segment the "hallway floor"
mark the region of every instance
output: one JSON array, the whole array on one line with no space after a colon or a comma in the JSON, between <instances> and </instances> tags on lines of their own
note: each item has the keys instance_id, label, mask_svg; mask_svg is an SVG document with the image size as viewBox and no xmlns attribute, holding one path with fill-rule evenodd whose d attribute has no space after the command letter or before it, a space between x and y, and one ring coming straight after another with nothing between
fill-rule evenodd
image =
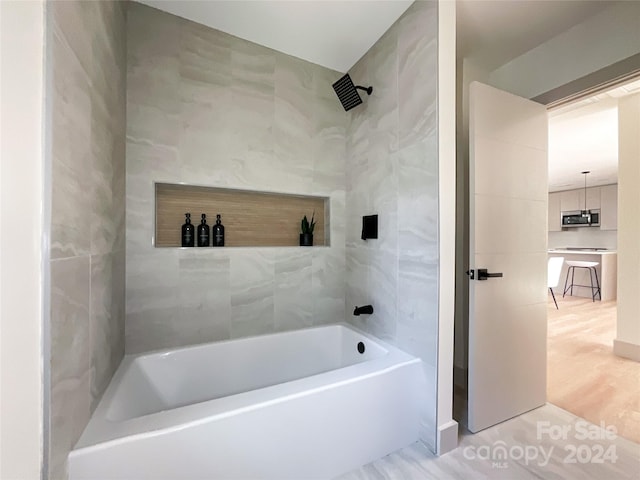
<instances>
[{"instance_id":1,"label":"hallway floor","mask_svg":"<svg viewBox=\"0 0 640 480\"><path fill-rule=\"evenodd\" d=\"M340 477L339 480L357 480L372 479L407 480L430 479L444 480L457 479L465 480L480 479L525 480L529 479L600 480L637 479L640 468L640 445L620 437L606 438L603 430L551 404L546 405L475 434L462 432L458 449L440 457L435 456L421 443L414 444ZM582 439L584 432L599 438L593 439ZM498 459L501 452L506 452L506 456Z\"/></svg>"},{"instance_id":2,"label":"hallway floor","mask_svg":"<svg viewBox=\"0 0 640 480\"><path fill-rule=\"evenodd\" d=\"M616 328L616 301L593 302L589 299L556 295L560 310L556 310L550 295L548 306L548 364L547 401L589 421L596 424L614 425L619 435L640 444L640 363L615 356L612 351Z\"/></svg>"}]
</instances>

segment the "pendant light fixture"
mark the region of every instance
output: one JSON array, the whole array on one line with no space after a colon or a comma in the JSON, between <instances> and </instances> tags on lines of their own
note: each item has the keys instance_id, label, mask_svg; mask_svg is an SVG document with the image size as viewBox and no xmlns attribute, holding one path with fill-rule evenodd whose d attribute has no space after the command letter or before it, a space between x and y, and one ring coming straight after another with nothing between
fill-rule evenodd
<instances>
[{"instance_id":1,"label":"pendant light fixture","mask_svg":"<svg viewBox=\"0 0 640 480\"><path fill-rule=\"evenodd\" d=\"M591 225L591 217L590 212L587 208L587 175L591 172L589 171L583 171L580 173L584 175L584 208L581 212L581 215L583 218L587 218L587 222Z\"/></svg>"}]
</instances>

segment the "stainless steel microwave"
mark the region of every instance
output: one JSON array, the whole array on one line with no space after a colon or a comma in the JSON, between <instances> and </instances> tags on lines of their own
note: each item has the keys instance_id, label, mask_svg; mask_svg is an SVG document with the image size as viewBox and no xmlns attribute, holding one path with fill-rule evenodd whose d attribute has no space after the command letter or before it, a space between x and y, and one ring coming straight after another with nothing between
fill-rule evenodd
<instances>
[{"instance_id":1,"label":"stainless steel microwave","mask_svg":"<svg viewBox=\"0 0 640 480\"><path fill-rule=\"evenodd\" d=\"M574 211L562 211L561 222L562 227L600 227L600 209L591 209L593 210L582 211L578 210Z\"/></svg>"}]
</instances>

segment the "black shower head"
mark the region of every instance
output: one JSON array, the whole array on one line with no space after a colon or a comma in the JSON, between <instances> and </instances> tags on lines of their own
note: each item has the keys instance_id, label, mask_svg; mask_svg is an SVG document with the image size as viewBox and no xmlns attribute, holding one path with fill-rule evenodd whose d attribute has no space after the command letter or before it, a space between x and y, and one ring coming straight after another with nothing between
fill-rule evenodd
<instances>
[{"instance_id":1,"label":"black shower head","mask_svg":"<svg viewBox=\"0 0 640 480\"><path fill-rule=\"evenodd\" d=\"M346 112L347 111L362 103L362 100L356 89L365 90L369 96L373 90L371 86L367 88L360 86L355 86L350 78L349 74L346 74L332 85L334 89Z\"/></svg>"}]
</instances>

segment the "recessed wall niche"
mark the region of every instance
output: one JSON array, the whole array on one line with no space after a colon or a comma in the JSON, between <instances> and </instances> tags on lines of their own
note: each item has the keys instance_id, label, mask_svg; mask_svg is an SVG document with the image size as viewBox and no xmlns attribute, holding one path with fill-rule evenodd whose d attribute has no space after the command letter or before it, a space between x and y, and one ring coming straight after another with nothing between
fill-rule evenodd
<instances>
[{"instance_id":1,"label":"recessed wall niche","mask_svg":"<svg viewBox=\"0 0 640 480\"><path fill-rule=\"evenodd\" d=\"M181 227L185 220L185 213L190 212L192 222L196 227L200 222L201 214L205 212L209 226L215 225L217 213L221 215L222 223L225 227L225 247L298 246L301 220L306 215L309 220L315 211L314 246L330 246L329 230L329 199L325 197L288 194L164 183L155 183L155 247L181 247Z\"/></svg>"}]
</instances>

